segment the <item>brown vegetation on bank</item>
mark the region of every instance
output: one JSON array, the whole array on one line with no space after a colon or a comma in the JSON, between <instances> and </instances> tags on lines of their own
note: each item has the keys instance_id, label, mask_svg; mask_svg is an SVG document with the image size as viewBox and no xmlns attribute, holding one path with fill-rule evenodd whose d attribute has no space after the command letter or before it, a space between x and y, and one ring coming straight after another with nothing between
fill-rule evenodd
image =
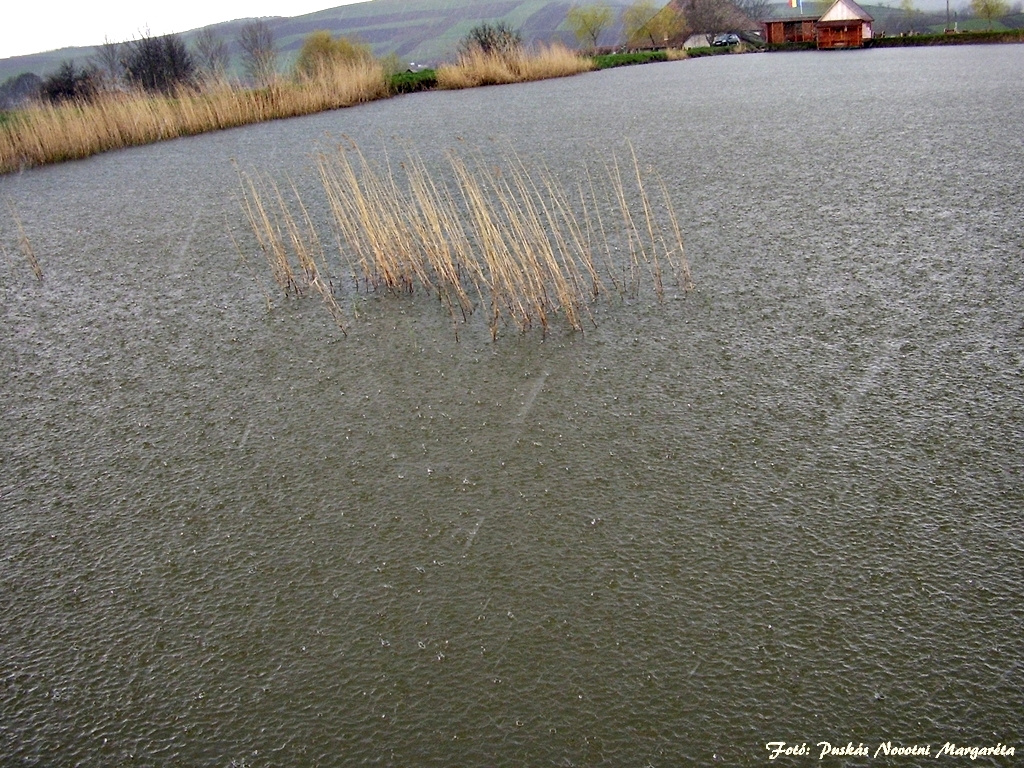
<instances>
[{"instance_id":1,"label":"brown vegetation on bank","mask_svg":"<svg viewBox=\"0 0 1024 768\"><path fill-rule=\"evenodd\" d=\"M263 89L242 89L223 82L208 84L200 89L180 88L171 96L138 91L101 93L88 100L77 100L54 104L37 104L18 112L11 120L0 126L0 173L15 171L20 168L86 157L103 151L274 119L313 113L382 98L388 95L387 75L379 62L359 61L322 70L318 77L291 81L281 80Z\"/></svg>"},{"instance_id":2,"label":"brown vegetation on bank","mask_svg":"<svg viewBox=\"0 0 1024 768\"><path fill-rule=\"evenodd\" d=\"M595 69L593 60L559 44L538 46L536 50L529 52L519 47L506 51L486 51L478 47L473 47L462 53L456 63L437 68L437 86L444 89L459 89L490 85L532 81L574 75Z\"/></svg>"},{"instance_id":3,"label":"brown vegetation on bank","mask_svg":"<svg viewBox=\"0 0 1024 768\"><path fill-rule=\"evenodd\" d=\"M317 66L293 80L279 79L266 88L248 89L217 80L199 87L181 87L170 95L133 90L98 93L88 98L54 104L38 103L16 113L0 125L0 174L27 167L87 157L104 151L269 120L314 113L386 97L391 94L386 70L382 64L366 55ZM594 61L562 46L542 46L530 54L520 49L499 54L470 49L456 64L439 68L436 84L443 88L464 88L489 84L521 82L577 74L594 68Z\"/></svg>"}]
</instances>

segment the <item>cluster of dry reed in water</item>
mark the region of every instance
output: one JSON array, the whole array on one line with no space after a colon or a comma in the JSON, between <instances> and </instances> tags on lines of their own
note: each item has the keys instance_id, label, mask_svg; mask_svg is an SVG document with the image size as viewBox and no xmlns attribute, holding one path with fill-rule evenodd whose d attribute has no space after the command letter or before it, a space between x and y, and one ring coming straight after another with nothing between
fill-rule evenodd
<instances>
[{"instance_id":1,"label":"cluster of dry reed in water","mask_svg":"<svg viewBox=\"0 0 1024 768\"><path fill-rule=\"evenodd\" d=\"M548 170L531 172L512 152L499 169L476 152L469 161L454 152L448 152L449 172L443 182L411 151L396 171L390 161L381 172L353 144L318 156L318 170L341 256L333 267L323 245L325 240L293 184L287 192L267 177L241 172L243 209L278 284L290 295L319 294L344 332L347 314L339 302L349 278L354 292L380 290L411 294L420 290L437 297L452 319L455 333L476 309L484 313L493 339L507 323L523 331L539 327L545 332L560 314L573 330L583 330L585 321L592 321L591 303L606 295L635 296L645 284L661 299L668 284L684 291L693 286L679 225L665 184L656 179L653 197L631 146L628 166L611 156L599 175L588 171L568 189Z\"/></svg>"},{"instance_id":2,"label":"cluster of dry reed in water","mask_svg":"<svg viewBox=\"0 0 1024 768\"><path fill-rule=\"evenodd\" d=\"M390 96L389 77L379 61L349 61L319 70L316 77L282 79L265 88L248 89L226 82L209 82L197 88L180 88L174 95L117 91L102 93L86 101L34 105L19 112L0 126L0 174L26 167L87 157L104 151L269 120L319 112ZM555 46L507 55L474 54L462 57L457 63L440 67L437 73L439 88L458 88L565 76L591 69L593 62L564 47Z\"/></svg>"}]
</instances>

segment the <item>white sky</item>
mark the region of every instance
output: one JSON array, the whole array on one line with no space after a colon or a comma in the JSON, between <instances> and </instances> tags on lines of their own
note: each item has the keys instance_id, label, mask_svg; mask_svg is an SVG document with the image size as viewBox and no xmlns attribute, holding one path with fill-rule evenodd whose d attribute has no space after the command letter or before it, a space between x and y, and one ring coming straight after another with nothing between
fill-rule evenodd
<instances>
[{"instance_id":1,"label":"white sky","mask_svg":"<svg viewBox=\"0 0 1024 768\"><path fill-rule=\"evenodd\" d=\"M142 29L156 35L186 31L210 24L241 18L269 16L295 16L361 1L360 0L161 0L156 2L112 0L3 0L0 16L0 58L47 51L70 46L91 46L102 44L106 38L118 42L136 38Z\"/></svg>"}]
</instances>

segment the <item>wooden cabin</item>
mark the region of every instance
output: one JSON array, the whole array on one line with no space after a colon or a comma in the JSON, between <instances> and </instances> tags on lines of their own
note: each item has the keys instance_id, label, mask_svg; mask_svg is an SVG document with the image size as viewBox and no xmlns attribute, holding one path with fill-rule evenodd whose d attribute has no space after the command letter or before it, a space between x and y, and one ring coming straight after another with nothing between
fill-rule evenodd
<instances>
[{"instance_id":1,"label":"wooden cabin","mask_svg":"<svg viewBox=\"0 0 1024 768\"><path fill-rule=\"evenodd\" d=\"M862 47L865 40L871 39L873 35L872 24L873 18L853 0L837 0L816 23L817 47L822 49Z\"/></svg>"},{"instance_id":2,"label":"wooden cabin","mask_svg":"<svg viewBox=\"0 0 1024 768\"><path fill-rule=\"evenodd\" d=\"M820 49L860 47L873 36L872 26L873 18L868 14L853 0L836 0L822 16L799 16L772 18L763 21L765 40L768 44L813 43Z\"/></svg>"},{"instance_id":3,"label":"wooden cabin","mask_svg":"<svg viewBox=\"0 0 1024 768\"><path fill-rule=\"evenodd\" d=\"M769 20L764 22L765 39L768 44L778 44L812 42L816 40L815 30L816 16Z\"/></svg>"}]
</instances>

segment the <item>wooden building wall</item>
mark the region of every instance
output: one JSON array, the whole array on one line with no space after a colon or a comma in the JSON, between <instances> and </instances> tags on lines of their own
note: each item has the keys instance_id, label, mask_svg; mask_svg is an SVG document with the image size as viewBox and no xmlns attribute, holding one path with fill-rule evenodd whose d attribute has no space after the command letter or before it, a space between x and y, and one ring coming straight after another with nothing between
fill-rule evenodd
<instances>
[{"instance_id":1,"label":"wooden building wall","mask_svg":"<svg viewBox=\"0 0 1024 768\"><path fill-rule=\"evenodd\" d=\"M818 23L817 28L817 48L838 48L859 47L863 46L863 23L859 21L849 21L840 23Z\"/></svg>"},{"instance_id":2,"label":"wooden building wall","mask_svg":"<svg viewBox=\"0 0 1024 768\"><path fill-rule=\"evenodd\" d=\"M767 43L774 44L805 42L813 42L815 38L815 22L810 19L799 19L795 20L789 20L769 21L765 22L765 38Z\"/></svg>"}]
</instances>

